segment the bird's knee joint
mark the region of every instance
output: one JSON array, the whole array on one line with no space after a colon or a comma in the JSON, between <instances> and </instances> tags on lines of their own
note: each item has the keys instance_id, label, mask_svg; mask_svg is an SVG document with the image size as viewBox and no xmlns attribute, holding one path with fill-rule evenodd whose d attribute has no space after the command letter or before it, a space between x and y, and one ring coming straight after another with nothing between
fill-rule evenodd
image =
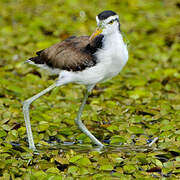
<instances>
[{"instance_id":1,"label":"bird's knee joint","mask_svg":"<svg viewBox=\"0 0 180 180\"><path fill-rule=\"evenodd\" d=\"M24 110L29 108L30 102L27 100L26 100L21 104L23 104L23 108Z\"/></svg>"}]
</instances>

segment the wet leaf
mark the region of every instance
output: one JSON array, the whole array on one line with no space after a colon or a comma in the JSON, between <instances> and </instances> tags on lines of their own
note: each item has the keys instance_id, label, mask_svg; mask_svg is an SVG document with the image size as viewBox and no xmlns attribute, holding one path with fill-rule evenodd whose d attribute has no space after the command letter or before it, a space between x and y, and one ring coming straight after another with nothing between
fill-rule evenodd
<instances>
[{"instance_id":1,"label":"wet leaf","mask_svg":"<svg viewBox=\"0 0 180 180\"><path fill-rule=\"evenodd\" d=\"M2 137L6 136L7 133L3 130L0 130L0 137Z\"/></svg>"},{"instance_id":2,"label":"wet leaf","mask_svg":"<svg viewBox=\"0 0 180 180\"><path fill-rule=\"evenodd\" d=\"M78 174L79 168L76 166L70 166L68 169L68 173L75 175Z\"/></svg>"},{"instance_id":3,"label":"wet leaf","mask_svg":"<svg viewBox=\"0 0 180 180\"><path fill-rule=\"evenodd\" d=\"M48 173L59 174L59 170L57 168L53 167L48 169L47 170L46 172Z\"/></svg>"},{"instance_id":4,"label":"wet leaf","mask_svg":"<svg viewBox=\"0 0 180 180\"><path fill-rule=\"evenodd\" d=\"M86 157L84 157L79 159L76 161L76 165L77 164L80 166L87 166L91 165L91 161Z\"/></svg>"},{"instance_id":5,"label":"wet leaf","mask_svg":"<svg viewBox=\"0 0 180 180\"><path fill-rule=\"evenodd\" d=\"M130 165L125 165L123 168L124 172L128 173L132 173L136 171L136 169L135 165L134 165L128 164Z\"/></svg>"},{"instance_id":6,"label":"wet leaf","mask_svg":"<svg viewBox=\"0 0 180 180\"><path fill-rule=\"evenodd\" d=\"M100 170L107 171L112 171L113 170L113 166L109 164L105 164L105 165L100 166Z\"/></svg>"},{"instance_id":7,"label":"wet leaf","mask_svg":"<svg viewBox=\"0 0 180 180\"><path fill-rule=\"evenodd\" d=\"M34 176L39 179L42 180L46 178L47 176L47 174L45 172L41 171L36 171L38 172L33 173L33 177Z\"/></svg>"},{"instance_id":8,"label":"wet leaf","mask_svg":"<svg viewBox=\"0 0 180 180\"><path fill-rule=\"evenodd\" d=\"M116 135L117 136L112 136L111 139L110 143L113 144L125 143L126 141L123 137Z\"/></svg>"},{"instance_id":9,"label":"wet leaf","mask_svg":"<svg viewBox=\"0 0 180 180\"><path fill-rule=\"evenodd\" d=\"M73 163L80 159L83 158L81 155L76 155L78 156L74 156L68 161Z\"/></svg>"},{"instance_id":10,"label":"wet leaf","mask_svg":"<svg viewBox=\"0 0 180 180\"><path fill-rule=\"evenodd\" d=\"M143 134L144 132L145 131L141 128L136 126L132 126L127 129L130 133L137 134Z\"/></svg>"}]
</instances>

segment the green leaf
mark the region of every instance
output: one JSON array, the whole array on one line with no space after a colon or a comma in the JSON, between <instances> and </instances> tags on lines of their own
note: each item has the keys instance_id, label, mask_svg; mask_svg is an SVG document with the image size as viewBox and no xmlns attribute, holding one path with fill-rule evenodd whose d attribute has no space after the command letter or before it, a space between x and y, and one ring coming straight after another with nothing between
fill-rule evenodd
<instances>
[{"instance_id":1,"label":"green leaf","mask_svg":"<svg viewBox=\"0 0 180 180\"><path fill-rule=\"evenodd\" d=\"M70 166L68 169L68 173L72 174L73 175L77 175L79 170L80 169L76 166Z\"/></svg>"},{"instance_id":2,"label":"green leaf","mask_svg":"<svg viewBox=\"0 0 180 180\"><path fill-rule=\"evenodd\" d=\"M116 135L117 136L112 136L111 139L110 143L113 144L126 143L126 141L123 137Z\"/></svg>"},{"instance_id":3,"label":"green leaf","mask_svg":"<svg viewBox=\"0 0 180 180\"><path fill-rule=\"evenodd\" d=\"M136 99L143 97L145 97L149 95L150 93L149 92L142 89L137 89L133 91L129 91L128 93L131 98Z\"/></svg>"},{"instance_id":4,"label":"green leaf","mask_svg":"<svg viewBox=\"0 0 180 180\"><path fill-rule=\"evenodd\" d=\"M145 131L141 128L136 126L132 126L127 129L130 133L137 134L143 134L144 132Z\"/></svg>"},{"instance_id":5,"label":"green leaf","mask_svg":"<svg viewBox=\"0 0 180 180\"><path fill-rule=\"evenodd\" d=\"M48 173L59 174L59 169L54 167L52 167L48 169L47 168L46 173Z\"/></svg>"},{"instance_id":6,"label":"green leaf","mask_svg":"<svg viewBox=\"0 0 180 180\"><path fill-rule=\"evenodd\" d=\"M3 137L7 135L6 131L2 130L0 130L0 137Z\"/></svg>"},{"instance_id":7,"label":"green leaf","mask_svg":"<svg viewBox=\"0 0 180 180\"><path fill-rule=\"evenodd\" d=\"M63 176L59 175L56 175L48 174L47 179L50 180L63 180ZM45 178L45 180L46 180L46 179Z\"/></svg>"},{"instance_id":8,"label":"green leaf","mask_svg":"<svg viewBox=\"0 0 180 180\"><path fill-rule=\"evenodd\" d=\"M136 171L136 169L135 165L132 165L131 164L123 166L123 169L125 173L132 173Z\"/></svg>"},{"instance_id":9,"label":"green leaf","mask_svg":"<svg viewBox=\"0 0 180 180\"><path fill-rule=\"evenodd\" d=\"M82 158L84 157L82 155L78 155L76 156L72 156L74 157L70 158L69 162L72 162L73 163Z\"/></svg>"},{"instance_id":10,"label":"green leaf","mask_svg":"<svg viewBox=\"0 0 180 180\"><path fill-rule=\"evenodd\" d=\"M119 127L115 125L110 125L112 126L107 127L108 130L112 132L114 131L118 131L119 129Z\"/></svg>"},{"instance_id":11,"label":"green leaf","mask_svg":"<svg viewBox=\"0 0 180 180\"><path fill-rule=\"evenodd\" d=\"M85 175L89 173L88 169L83 167L80 167L80 175Z\"/></svg>"},{"instance_id":12,"label":"green leaf","mask_svg":"<svg viewBox=\"0 0 180 180\"><path fill-rule=\"evenodd\" d=\"M42 171L38 171L32 174L34 175L34 176L40 180L42 180L46 178L47 174L41 170Z\"/></svg>"},{"instance_id":13,"label":"green leaf","mask_svg":"<svg viewBox=\"0 0 180 180\"><path fill-rule=\"evenodd\" d=\"M86 157L84 157L76 161L76 165L77 164L81 166L87 166L91 165L91 161Z\"/></svg>"},{"instance_id":14,"label":"green leaf","mask_svg":"<svg viewBox=\"0 0 180 180\"><path fill-rule=\"evenodd\" d=\"M114 169L112 165L108 164L104 164L106 165L101 165L100 168L100 170L107 171L112 171Z\"/></svg>"},{"instance_id":15,"label":"green leaf","mask_svg":"<svg viewBox=\"0 0 180 180\"><path fill-rule=\"evenodd\" d=\"M155 162L155 163L157 166L162 168L163 166L162 162L160 160L156 159Z\"/></svg>"},{"instance_id":16,"label":"green leaf","mask_svg":"<svg viewBox=\"0 0 180 180\"><path fill-rule=\"evenodd\" d=\"M39 127L38 125L39 131L44 131L48 129L49 127L49 123L45 121L41 121Z\"/></svg>"}]
</instances>

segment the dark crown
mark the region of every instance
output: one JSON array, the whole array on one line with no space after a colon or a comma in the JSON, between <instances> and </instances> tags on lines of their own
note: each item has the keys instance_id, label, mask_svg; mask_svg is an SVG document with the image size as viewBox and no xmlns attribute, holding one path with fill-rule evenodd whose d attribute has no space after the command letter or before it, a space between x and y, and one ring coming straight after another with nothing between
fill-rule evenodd
<instances>
[{"instance_id":1,"label":"dark crown","mask_svg":"<svg viewBox=\"0 0 180 180\"><path fill-rule=\"evenodd\" d=\"M112 11L108 10L106 11L104 11L99 14L98 15L98 19L100 20L104 20L111 16L117 15L116 14L116 13Z\"/></svg>"}]
</instances>

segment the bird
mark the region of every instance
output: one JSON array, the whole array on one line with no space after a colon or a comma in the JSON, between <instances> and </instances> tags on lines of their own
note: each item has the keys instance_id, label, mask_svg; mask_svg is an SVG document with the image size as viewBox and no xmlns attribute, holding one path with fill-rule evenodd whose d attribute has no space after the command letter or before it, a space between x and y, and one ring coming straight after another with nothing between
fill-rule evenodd
<instances>
[{"instance_id":1,"label":"bird","mask_svg":"<svg viewBox=\"0 0 180 180\"><path fill-rule=\"evenodd\" d=\"M120 24L119 17L117 13L111 10L105 10L97 15L96 18L97 27L94 33L90 36L72 36L47 48L40 51L36 52L36 56L26 60L27 63L32 64L58 75L56 82L39 93L28 99L23 102L23 111L24 117L27 133L29 148L33 150L37 150L34 143L30 120L29 111L30 104L37 99L48 92L57 87L65 85L69 83L82 84L86 86L86 92L83 99L76 117L75 122L79 129L91 139L92 143L100 147L104 147L104 145L89 131L81 120L81 116L89 94L97 83L100 83L110 79L118 74L124 67L128 60L128 51L127 46L123 39L122 33L120 28Z\"/></svg>"}]
</instances>

